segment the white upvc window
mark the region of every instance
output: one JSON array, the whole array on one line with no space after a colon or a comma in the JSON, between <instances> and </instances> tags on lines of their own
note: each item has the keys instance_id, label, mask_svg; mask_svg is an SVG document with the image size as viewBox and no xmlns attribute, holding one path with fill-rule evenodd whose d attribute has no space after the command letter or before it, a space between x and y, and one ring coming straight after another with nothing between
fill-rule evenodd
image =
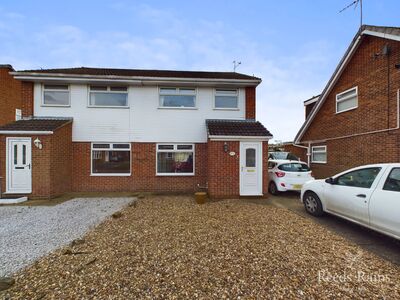
<instances>
[{"instance_id":1,"label":"white upvc window","mask_svg":"<svg viewBox=\"0 0 400 300\"><path fill-rule=\"evenodd\" d=\"M194 164L195 148L194 144L157 144L156 165L156 174L159 176L190 176L194 175Z\"/></svg>"},{"instance_id":2,"label":"white upvc window","mask_svg":"<svg viewBox=\"0 0 400 300\"><path fill-rule=\"evenodd\" d=\"M313 146L312 148L311 159L312 163L327 163L327 146Z\"/></svg>"},{"instance_id":3,"label":"white upvc window","mask_svg":"<svg viewBox=\"0 0 400 300\"><path fill-rule=\"evenodd\" d=\"M175 108L196 109L196 88L192 88L164 87L159 87L159 108Z\"/></svg>"},{"instance_id":4,"label":"white upvc window","mask_svg":"<svg viewBox=\"0 0 400 300\"><path fill-rule=\"evenodd\" d=\"M91 143L91 176L131 176L131 143L96 143Z\"/></svg>"},{"instance_id":5,"label":"white upvc window","mask_svg":"<svg viewBox=\"0 0 400 300\"><path fill-rule=\"evenodd\" d=\"M89 88L89 107L98 107L121 108L128 108L128 88L125 86L112 86L90 85Z\"/></svg>"},{"instance_id":6,"label":"white upvc window","mask_svg":"<svg viewBox=\"0 0 400 300\"><path fill-rule=\"evenodd\" d=\"M238 109L238 89L216 89L215 91L214 108L217 109L228 109L226 110Z\"/></svg>"},{"instance_id":7,"label":"white upvc window","mask_svg":"<svg viewBox=\"0 0 400 300\"><path fill-rule=\"evenodd\" d=\"M354 109L358 107L358 87L354 87L350 89L340 93L336 95L336 113L339 113L347 111Z\"/></svg>"},{"instance_id":8,"label":"white upvc window","mask_svg":"<svg viewBox=\"0 0 400 300\"><path fill-rule=\"evenodd\" d=\"M61 84L43 84L42 106L62 106L66 107L70 106L70 94L69 85Z\"/></svg>"}]
</instances>

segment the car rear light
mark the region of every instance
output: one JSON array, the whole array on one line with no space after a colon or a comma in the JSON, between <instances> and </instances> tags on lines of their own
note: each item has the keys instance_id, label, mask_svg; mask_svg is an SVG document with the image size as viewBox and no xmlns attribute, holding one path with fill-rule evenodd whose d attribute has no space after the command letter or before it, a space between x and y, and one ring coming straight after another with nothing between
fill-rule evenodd
<instances>
[{"instance_id":1,"label":"car rear light","mask_svg":"<svg viewBox=\"0 0 400 300\"><path fill-rule=\"evenodd\" d=\"M282 177L286 176L285 175L285 172L283 172L277 171L279 172L275 172L276 176L281 178Z\"/></svg>"}]
</instances>

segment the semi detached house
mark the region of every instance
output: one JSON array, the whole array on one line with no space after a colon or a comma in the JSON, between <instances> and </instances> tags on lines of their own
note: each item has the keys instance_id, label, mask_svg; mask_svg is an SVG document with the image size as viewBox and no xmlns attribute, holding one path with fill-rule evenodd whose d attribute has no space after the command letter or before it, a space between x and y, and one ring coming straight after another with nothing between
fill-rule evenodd
<instances>
[{"instance_id":1,"label":"semi detached house","mask_svg":"<svg viewBox=\"0 0 400 300\"><path fill-rule=\"evenodd\" d=\"M232 72L209 72L89 68L48 69L15 71L10 65L2 65L1 89L2 105L6 105L9 118L0 128L0 163L2 182L2 191L9 195L26 195L32 198L49 198L68 192L113 191L190 192L206 189L212 198L246 196L262 196L267 193L267 158L268 144L271 134L261 123L256 121L256 88L261 82L260 78Z\"/></svg>"}]
</instances>

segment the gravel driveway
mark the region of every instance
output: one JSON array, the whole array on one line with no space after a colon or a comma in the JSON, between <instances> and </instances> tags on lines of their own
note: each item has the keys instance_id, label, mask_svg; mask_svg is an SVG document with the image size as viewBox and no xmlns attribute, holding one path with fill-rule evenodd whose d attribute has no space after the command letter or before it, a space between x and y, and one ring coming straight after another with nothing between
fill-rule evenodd
<instances>
[{"instance_id":1,"label":"gravel driveway","mask_svg":"<svg viewBox=\"0 0 400 300\"><path fill-rule=\"evenodd\" d=\"M266 299L400 299L400 268L374 255L306 218L296 215L288 210L260 204L265 200L227 200L197 205L192 197L155 196L138 200L137 205L124 209L120 218L110 218L85 235L85 243L66 249L57 250L15 275L16 283L12 288L0 294L15 299Z\"/></svg>"},{"instance_id":2,"label":"gravel driveway","mask_svg":"<svg viewBox=\"0 0 400 300\"><path fill-rule=\"evenodd\" d=\"M363 248L387 260L400 266L400 240L396 240L392 238L379 233L362 226L332 215L326 214L322 217L317 218L310 215L306 212L303 205L299 200L299 193L283 193L278 196L271 196L266 204L288 209L299 215L309 219L321 225Z\"/></svg>"},{"instance_id":3,"label":"gravel driveway","mask_svg":"<svg viewBox=\"0 0 400 300\"><path fill-rule=\"evenodd\" d=\"M133 198L78 198L53 206L0 206L0 276L9 275L55 249L67 244L73 240L82 237L88 229L98 224L108 216L115 212L120 210L130 202Z\"/></svg>"}]
</instances>

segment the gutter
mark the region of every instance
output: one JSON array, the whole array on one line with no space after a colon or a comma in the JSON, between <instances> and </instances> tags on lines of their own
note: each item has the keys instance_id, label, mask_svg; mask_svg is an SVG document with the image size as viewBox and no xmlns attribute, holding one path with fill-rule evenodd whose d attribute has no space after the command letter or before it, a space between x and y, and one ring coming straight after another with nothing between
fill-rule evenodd
<instances>
[{"instance_id":1,"label":"gutter","mask_svg":"<svg viewBox=\"0 0 400 300\"><path fill-rule=\"evenodd\" d=\"M215 135L211 135L207 137L213 141L224 141L243 140L252 140L263 141L267 141L273 138L273 136L229 136Z\"/></svg>"},{"instance_id":2,"label":"gutter","mask_svg":"<svg viewBox=\"0 0 400 300\"><path fill-rule=\"evenodd\" d=\"M22 134L27 135L52 135L53 133L53 131L28 131L8 130L0 130L0 134L4 134L11 135L18 134L18 135Z\"/></svg>"}]
</instances>

